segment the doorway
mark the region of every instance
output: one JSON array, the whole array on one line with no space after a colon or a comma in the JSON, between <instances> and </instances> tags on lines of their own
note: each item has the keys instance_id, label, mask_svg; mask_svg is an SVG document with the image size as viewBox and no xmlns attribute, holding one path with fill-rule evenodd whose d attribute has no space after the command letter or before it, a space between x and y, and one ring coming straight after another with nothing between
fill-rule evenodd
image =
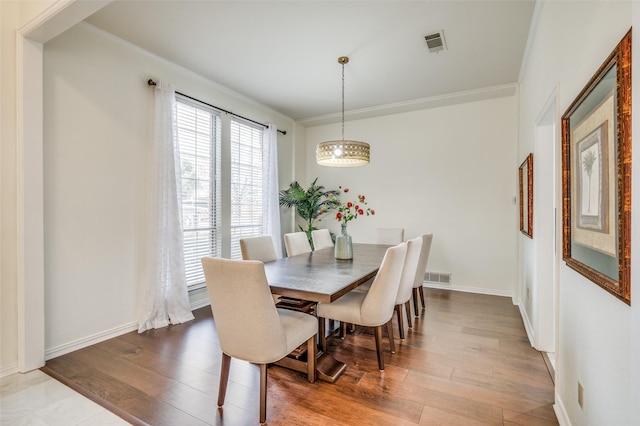
<instances>
[{"instance_id":1,"label":"doorway","mask_svg":"<svg viewBox=\"0 0 640 426\"><path fill-rule=\"evenodd\" d=\"M562 213L558 203L559 185L560 139L558 135L558 114L556 89L554 89L537 118L535 125L534 172L534 201L535 287L535 305L534 344L539 351L546 352L553 367L555 362L557 319L556 306L558 283L558 265L560 253L560 233L557 226L562 222L557 216Z\"/></svg>"}]
</instances>

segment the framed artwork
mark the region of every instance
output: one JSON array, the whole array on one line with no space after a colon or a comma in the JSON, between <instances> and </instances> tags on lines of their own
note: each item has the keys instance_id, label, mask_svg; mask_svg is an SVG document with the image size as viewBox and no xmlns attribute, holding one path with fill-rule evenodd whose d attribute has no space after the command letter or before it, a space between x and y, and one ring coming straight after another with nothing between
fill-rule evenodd
<instances>
[{"instance_id":1,"label":"framed artwork","mask_svg":"<svg viewBox=\"0 0 640 426\"><path fill-rule=\"evenodd\" d=\"M563 197L563 258L567 265L630 305L631 181L631 31L629 31L597 71L562 117L562 175Z\"/></svg>"},{"instance_id":2,"label":"framed artwork","mask_svg":"<svg viewBox=\"0 0 640 426\"><path fill-rule=\"evenodd\" d=\"M520 216L520 231L529 238L533 238L533 154L530 153L519 168L519 194Z\"/></svg>"}]
</instances>

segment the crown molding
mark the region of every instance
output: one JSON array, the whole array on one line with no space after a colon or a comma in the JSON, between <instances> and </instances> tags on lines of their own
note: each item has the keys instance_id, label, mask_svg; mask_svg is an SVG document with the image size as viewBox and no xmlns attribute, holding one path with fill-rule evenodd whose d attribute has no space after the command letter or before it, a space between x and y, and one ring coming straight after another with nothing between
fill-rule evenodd
<instances>
[{"instance_id":1,"label":"crown molding","mask_svg":"<svg viewBox=\"0 0 640 426\"><path fill-rule=\"evenodd\" d=\"M478 101L516 95L517 84L513 83L485 88L454 93L432 97L418 99L405 102L389 104L385 105L349 111L345 111L345 121L349 121L403 113L420 110ZM296 120L296 123L306 127L312 127L329 124L337 123L341 121L341 113L332 114Z\"/></svg>"}]
</instances>

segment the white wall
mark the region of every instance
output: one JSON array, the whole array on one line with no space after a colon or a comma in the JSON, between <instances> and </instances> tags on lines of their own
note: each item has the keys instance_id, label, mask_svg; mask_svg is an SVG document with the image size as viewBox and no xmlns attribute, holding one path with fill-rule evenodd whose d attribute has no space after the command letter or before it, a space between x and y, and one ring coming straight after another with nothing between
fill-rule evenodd
<instances>
[{"instance_id":1,"label":"white wall","mask_svg":"<svg viewBox=\"0 0 640 426\"><path fill-rule=\"evenodd\" d=\"M17 371L18 351L18 290L17 285L18 281L17 198L17 125L16 94L17 83L16 68L16 31L51 5L53 1L26 2L10 1L0 1L0 76L0 92L1 96L0 121L0 271L0 376Z\"/></svg>"},{"instance_id":2,"label":"white wall","mask_svg":"<svg viewBox=\"0 0 640 426\"><path fill-rule=\"evenodd\" d=\"M81 24L62 34L45 45L45 138L44 142L45 208L46 349L49 356L74 348L88 338L120 332L131 327L137 319L136 304L137 285L145 252L144 235L146 189L151 183L146 181L146 159L150 143L153 102L153 90L145 84L149 77L171 81L179 91L262 122L273 122L290 133L285 136L279 135L280 186L286 186L293 176L293 124L291 120L166 61L162 60L86 24Z\"/></svg>"},{"instance_id":3,"label":"white wall","mask_svg":"<svg viewBox=\"0 0 640 426\"><path fill-rule=\"evenodd\" d=\"M516 193L517 169L515 165L516 105L514 96L495 99L347 122L345 126L345 138L366 141L371 145L371 164L356 168L334 168L318 166L315 162L315 146L318 142L340 138L340 124L313 127L307 130L307 177L309 181L316 177L329 190L340 185L350 187L354 196L363 193L369 198L369 206L376 210L376 216L360 218L349 223L348 230L356 242L375 242L375 227L404 227L406 238L412 238L424 232L434 232L434 238L427 270L452 273L452 282L456 287L496 294L511 295L516 277L516 258L517 208L512 201ZM340 225L330 215L318 225L337 231Z\"/></svg>"},{"instance_id":4,"label":"white wall","mask_svg":"<svg viewBox=\"0 0 640 426\"><path fill-rule=\"evenodd\" d=\"M588 425L626 425L637 424L638 419L631 416L632 406L638 403L630 398L631 383L629 373L632 360L630 356L630 307L561 263L559 290L559 344L556 363L556 402L561 424ZM562 114L631 26L632 2L554 2L544 2L539 18L520 90L520 153L534 152L535 121L553 90L558 87L559 114ZM578 380L584 387L584 409L580 408L577 402ZM533 252L524 248L521 264L530 263Z\"/></svg>"}]
</instances>

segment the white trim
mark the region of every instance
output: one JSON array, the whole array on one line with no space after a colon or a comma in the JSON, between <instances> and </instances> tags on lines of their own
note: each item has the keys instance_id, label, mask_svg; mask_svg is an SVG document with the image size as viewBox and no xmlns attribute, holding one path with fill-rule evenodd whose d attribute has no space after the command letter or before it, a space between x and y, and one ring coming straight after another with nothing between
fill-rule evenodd
<instances>
[{"instance_id":1,"label":"white trim","mask_svg":"<svg viewBox=\"0 0 640 426\"><path fill-rule=\"evenodd\" d=\"M17 260L17 330L18 370L24 372L41 367L45 362L44 275L43 140L43 44L104 6L110 1L59 0L16 31L16 184L17 204L16 208Z\"/></svg>"},{"instance_id":2,"label":"white trim","mask_svg":"<svg viewBox=\"0 0 640 426\"><path fill-rule=\"evenodd\" d=\"M45 360L49 360L99 343L122 335L138 329L138 323L134 321L108 330L104 331L52 348L47 349L45 353ZM189 292L190 300L190 308L193 310L210 305L206 287L201 287ZM11 365L4 368L11 374L17 372L17 364L12 370ZM0 374L5 374L1 370ZM204 298L200 297L204 294Z\"/></svg>"},{"instance_id":3,"label":"white trim","mask_svg":"<svg viewBox=\"0 0 640 426\"><path fill-rule=\"evenodd\" d=\"M529 318L524 304L521 302L516 304L518 307L521 315L527 336L531 346L538 350L535 345L535 338L534 329Z\"/></svg>"},{"instance_id":4,"label":"white trim","mask_svg":"<svg viewBox=\"0 0 640 426\"><path fill-rule=\"evenodd\" d=\"M572 424L562 401L560 394L557 391L555 394L555 403L553 406L553 408L560 426L572 426Z\"/></svg>"},{"instance_id":5,"label":"white trim","mask_svg":"<svg viewBox=\"0 0 640 426\"><path fill-rule=\"evenodd\" d=\"M43 44L47 42L76 24L109 4L113 0L94 0L90 1L72 0L59 0L19 29L20 33L25 37Z\"/></svg>"},{"instance_id":6,"label":"white trim","mask_svg":"<svg viewBox=\"0 0 640 426\"><path fill-rule=\"evenodd\" d=\"M518 78L518 83L522 82L524 78L524 73L528 66L529 61L531 53L532 44L536 34L541 14L543 7L544 0L536 0L527 38L523 55Z\"/></svg>"},{"instance_id":7,"label":"white trim","mask_svg":"<svg viewBox=\"0 0 640 426\"><path fill-rule=\"evenodd\" d=\"M459 92L402 102L354 110L348 111L343 114L346 121L383 116L414 111L426 109L473 102L490 99L512 96L516 93L517 84L511 83L507 84ZM294 121L305 127L310 127L341 122L341 113L305 118Z\"/></svg>"},{"instance_id":8,"label":"white trim","mask_svg":"<svg viewBox=\"0 0 640 426\"><path fill-rule=\"evenodd\" d=\"M284 120L294 121L289 117L276 110L257 101L230 89L206 77L180 65L170 61L126 40L106 31L87 22L83 21L77 25L85 30L90 31L106 39L142 55L173 68L179 72L187 75L194 80L248 104L256 106L277 116ZM144 85L149 78L156 80L163 76L149 75L144 77ZM202 94L197 95L202 99Z\"/></svg>"},{"instance_id":9,"label":"white trim","mask_svg":"<svg viewBox=\"0 0 640 426\"><path fill-rule=\"evenodd\" d=\"M49 360L96 344L111 339L138 329L138 323L136 321L104 331L52 348L46 350L45 355L45 360Z\"/></svg>"},{"instance_id":10,"label":"white trim","mask_svg":"<svg viewBox=\"0 0 640 426\"><path fill-rule=\"evenodd\" d=\"M18 373L18 365L17 361L15 361L4 366L0 367L0 378L8 376L13 374Z\"/></svg>"},{"instance_id":11,"label":"white trim","mask_svg":"<svg viewBox=\"0 0 640 426\"><path fill-rule=\"evenodd\" d=\"M556 83L536 118L535 123L538 127L540 125L557 124L557 118L556 114L559 109L558 91L559 93L559 83ZM549 114L549 110L553 108L554 110L553 120L550 123L548 119Z\"/></svg>"},{"instance_id":12,"label":"white trim","mask_svg":"<svg viewBox=\"0 0 640 426\"><path fill-rule=\"evenodd\" d=\"M539 231L534 242L534 278L536 297L535 313L536 323L532 334L535 338L533 346L543 352L556 352L558 347L559 321L558 307L559 293L559 274L562 248L561 211L561 182L561 126L559 122L559 84L556 83L535 120L534 135L534 154L538 160L534 161L534 176L547 176L534 187L534 200L539 200L534 206L534 228ZM547 219L549 227L541 227L540 223ZM552 255L553 259L550 265L546 265ZM553 253L549 254L549 245L553 248ZM553 212L542 208L553 208Z\"/></svg>"},{"instance_id":13,"label":"white trim","mask_svg":"<svg viewBox=\"0 0 640 426\"><path fill-rule=\"evenodd\" d=\"M44 252L43 169L43 44L24 37L21 32L17 30L16 38L16 200L17 264L18 368L20 372L26 372L44 366L45 325L44 327Z\"/></svg>"},{"instance_id":14,"label":"white trim","mask_svg":"<svg viewBox=\"0 0 640 426\"><path fill-rule=\"evenodd\" d=\"M208 291L206 286L200 287L189 291L189 299L191 311L197 309L210 305L210 303L208 295Z\"/></svg>"},{"instance_id":15,"label":"white trim","mask_svg":"<svg viewBox=\"0 0 640 426\"><path fill-rule=\"evenodd\" d=\"M513 291L504 290L490 289L475 287L464 286L454 285L444 285L432 283L424 283L423 286L427 288L431 288L448 290L464 292L480 294L499 296L508 297L513 298Z\"/></svg>"}]
</instances>

